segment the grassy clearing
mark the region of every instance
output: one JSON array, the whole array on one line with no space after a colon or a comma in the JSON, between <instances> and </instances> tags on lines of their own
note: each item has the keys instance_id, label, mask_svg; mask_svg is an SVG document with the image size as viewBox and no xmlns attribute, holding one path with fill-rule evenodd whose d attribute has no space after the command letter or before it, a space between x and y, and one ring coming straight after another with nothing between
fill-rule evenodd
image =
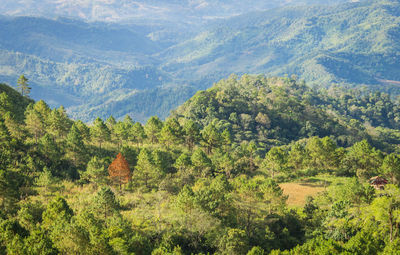
<instances>
[{"instance_id":1,"label":"grassy clearing","mask_svg":"<svg viewBox=\"0 0 400 255\"><path fill-rule=\"evenodd\" d=\"M315 196L320 192L324 191L325 190L323 182L322 184L318 182L316 183L308 181L303 181L305 182L289 183L284 183L280 184L280 186L283 190L284 194L289 196L287 202L288 206L302 207L305 205L307 196Z\"/></svg>"},{"instance_id":2,"label":"grassy clearing","mask_svg":"<svg viewBox=\"0 0 400 255\"><path fill-rule=\"evenodd\" d=\"M340 177L334 176L327 174L322 174L316 176L297 180L297 181L289 183L285 183L279 184L283 191L285 195L289 195L287 203L289 207L303 207L306 202L306 197L309 196L315 197L319 193L324 191L330 187L331 188L338 185L341 185L346 182L352 178L346 177Z\"/></svg>"}]
</instances>

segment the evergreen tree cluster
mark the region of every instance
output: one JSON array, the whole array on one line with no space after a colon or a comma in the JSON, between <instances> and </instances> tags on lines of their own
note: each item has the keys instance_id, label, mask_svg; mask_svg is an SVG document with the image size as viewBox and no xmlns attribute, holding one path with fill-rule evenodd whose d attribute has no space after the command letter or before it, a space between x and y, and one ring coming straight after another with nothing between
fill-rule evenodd
<instances>
[{"instance_id":1,"label":"evergreen tree cluster","mask_svg":"<svg viewBox=\"0 0 400 255\"><path fill-rule=\"evenodd\" d=\"M325 91L315 91L292 78L271 78L244 75L223 80L207 91L200 92L164 121L154 115L144 124L133 121L128 115L122 120L98 118L89 124L69 119L63 107L51 109L44 101L33 102L20 95L6 92L0 93L0 223L0 254L270 254L391 254L400 248L399 224L400 196L400 155L396 152L398 119L387 116L398 116L398 106L384 94L343 90L332 88ZM287 205L288 197L280 187L281 183L324 178L324 192L309 199L303 207L292 208ZM389 183L384 190L377 191L368 184L368 179L377 175L387 178ZM24 116L16 116L23 106Z\"/></svg>"}]
</instances>

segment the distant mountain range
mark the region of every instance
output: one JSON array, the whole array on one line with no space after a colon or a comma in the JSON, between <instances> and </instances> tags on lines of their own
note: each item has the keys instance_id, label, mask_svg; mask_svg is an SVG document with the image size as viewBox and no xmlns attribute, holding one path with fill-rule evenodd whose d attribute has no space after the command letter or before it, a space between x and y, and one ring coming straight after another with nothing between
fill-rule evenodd
<instances>
[{"instance_id":1,"label":"distant mountain range","mask_svg":"<svg viewBox=\"0 0 400 255\"><path fill-rule=\"evenodd\" d=\"M25 74L31 82L33 99L43 98L54 106L63 104L72 117L90 121L96 116L105 117L111 114L119 118L129 113L135 120L145 121L151 115L167 116L170 110L181 104L198 90L210 87L212 83L233 73L265 73L269 75L296 74L310 85L325 86L335 83L352 86L363 84L395 93L399 91L400 71L400 2L396 0L364 1L348 3L350 1L203 1L81 1L41 1L32 6L29 1L17 1L3 0L0 11L4 16L0 16L0 81L15 85L19 74ZM16 17L15 15L31 15L39 17ZM344 2L335 6L317 4L330 4Z\"/></svg>"},{"instance_id":2,"label":"distant mountain range","mask_svg":"<svg viewBox=\"0 0 400 255\"><path fill-rule=\"evenodd\" d=\"M162 21L191 23L219 18L225 18L257 10L263 10L286 6L320 4L334 4L342 2L351 2L347 0L250 0L174 0L85 0L42 0L38 1L22 0L3 0L0 8L0 12L7 15L31 16L56 17L60 16L77 18L89 21L136 23L145 23L150 21Z\"/></svg>"}]
</instances>

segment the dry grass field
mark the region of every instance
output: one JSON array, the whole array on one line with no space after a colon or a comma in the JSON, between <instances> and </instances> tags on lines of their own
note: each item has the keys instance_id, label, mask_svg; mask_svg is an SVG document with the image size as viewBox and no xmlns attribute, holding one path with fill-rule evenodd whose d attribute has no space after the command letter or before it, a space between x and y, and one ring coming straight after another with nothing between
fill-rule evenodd
<instances>
[{"instance_id":1,"label":"dry grass field","mask_svg":"<svg viewBox=\"0 0 400 255\"><path fill-rule=\"evenodd\" d=\"M313 196L318 195L316 194L325 190L324 185L319 183L301 182L299 183L283 183L279 185L283 190L284 194L289 196L288 199L287 204L290 206L301 207L305 205L307 196Z\"/></svg>"}]
</instances>

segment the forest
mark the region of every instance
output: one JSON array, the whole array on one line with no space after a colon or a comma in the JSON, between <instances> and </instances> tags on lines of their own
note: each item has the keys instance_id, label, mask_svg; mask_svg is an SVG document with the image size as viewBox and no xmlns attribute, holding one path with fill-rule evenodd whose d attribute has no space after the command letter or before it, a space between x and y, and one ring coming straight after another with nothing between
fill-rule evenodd
<instances>
[{"instance_id":1,"label":"forest","mask_svg":"<svg viewBox=\"0 0 400 255\"><path fill-rule=\"evenodd\" d=\"M198 91L211 87L213 83L234 73L241 75L247 73L280 76L295 74L306 81L309 86L328 87L332 84L355 87L365 85L376 90L399 96L400 66L400 2L396 0L250 0L226 0L222 1L196 0L140 0L132 1L100 0L92 5L89 0L42 0L36 4L25 5L14 0L3 0L0 9L0 81L14 85L21 73L27 75L33 88L31 98L38 100L43 99L52 107L64 106L69 116L89 123L98 117L106 120L111 114L118 120L129 114L135 121L146 122L153 114L163 119L169 117L169 112L185 102ZM101 10L113 15L111 23ZM140 11L140 18L125 20L128 15L132 18Z\"/></svg>"},{"instance_id":2,"label":"forest","mask_svg":"<svg viewBox=\"0 0 400 255\"><path fill-rule=\"evenodd\" d=\"M400 109L399 102L384 93L371 91L365 88L350 89L334 86L322 89L312 89L296 77L267 77L263 75L231 75L204 91L197 92L192 98L172 112L165 121L154 115L144 123L137 122L128 115L119 120L110 115L107 119L96 118L92 123L69 119L63 106L51 109L46 102L29 100L29 89L19 92L5 84L0 84L0 254L252 254L395 254L400 248L400 154ZM290 203L290 197L282 186L301 182L306 187L318 187L320 191L306 198L303 204ZM377 175L388 181L382 190L370 186L370 178Z\"/></svg>"}]
</instances>

